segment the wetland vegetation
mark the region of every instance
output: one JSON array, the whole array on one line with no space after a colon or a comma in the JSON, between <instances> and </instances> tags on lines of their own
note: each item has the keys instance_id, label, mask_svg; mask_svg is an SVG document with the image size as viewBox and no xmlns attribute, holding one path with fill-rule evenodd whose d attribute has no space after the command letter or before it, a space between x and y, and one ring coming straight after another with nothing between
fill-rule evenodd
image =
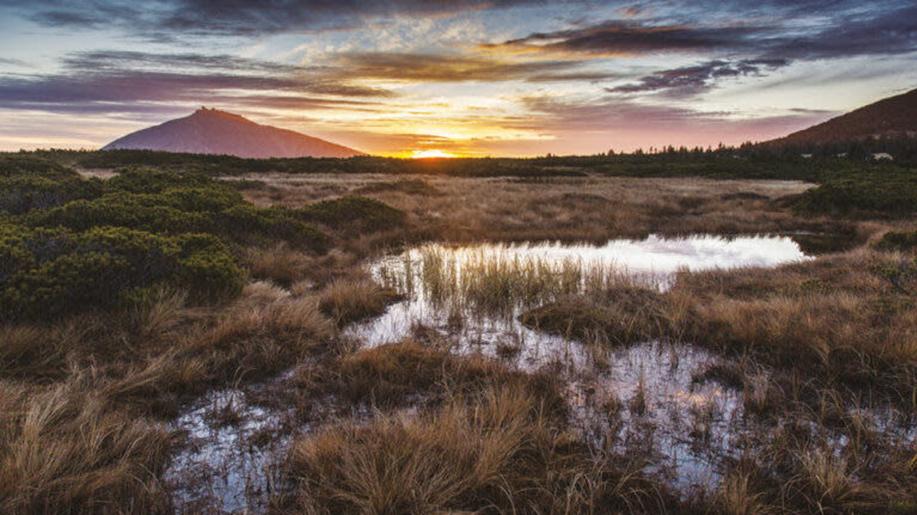
<instances>
[{"instance_id":1,"label":"wetland vegetation","mask_svg":"<svg viewBox=\"0 0 917 515\"><path fill-rule=\"evenodd\" d=\"M146 153L50 153L0 155L0 511L7 513L146 513L242 511L280 513L913 513L917 507L917 259L914 242L917 170L839 160L678 155L527 160L247 160Z\"/></svg>"}]
</instances>

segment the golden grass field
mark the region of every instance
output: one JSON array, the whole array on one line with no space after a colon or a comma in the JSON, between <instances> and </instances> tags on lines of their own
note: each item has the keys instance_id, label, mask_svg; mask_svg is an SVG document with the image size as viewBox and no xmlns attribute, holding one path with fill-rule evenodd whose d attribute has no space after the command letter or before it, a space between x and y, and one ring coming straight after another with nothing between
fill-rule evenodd
<instances>
[{"instance_id":1,"label":"golden grass field","mask_svg":"<svg viewBox=\"0 0 917 515\"><path fill-rule=\"evenodd\" d=\"M240 192L256 206L294 206L349 194L373 197L408 214L405 226L368 233L337 232L330 251L320 256L278 244L242 250L249 281L239 298L216 306L193 305L181 289L163 289L146 304L130 310L77 315L55 324L7 323L0 330L0 510L4 513L125 513L218 512L233 509L278 513L917 513L917 456L913 415L917 412L917 276L913 251L879 251L872 246L886 231L917 229L914 220L844 219L797 215L784 200L812 186L794 181L614 178L476 179L379 175L259 175L241 177ZM748 428L736 454L718 461L716 479L701 489L681 490L674 479L654 472L672 458L659 448L617 438L611 428L652 433L650 418L640 419L652 394L641 379L629 399L614 395L590 406L590 420L605 433L598 439L574 427L577 411L561 363L523 371L498 357L453 352L447 335L419 326L405 339L368 349L346 329L383 313L401 294L373 279L366 266L376 258L419 242L641 239L649 234L794 234L815 259L773 268L678 272L673 288L661 291L610 280L555 296L521 313L521 323L588 348L596 370L577 378L587 392L611 364L610 352L644 341L687 342L723 360L696 381L713 381L734 393ZM173 461L225 434L229 468L191 466L176 470ZM453 293L463 301L499 307L506 291L490 287L517 270L480 276L476 289ZM714 452L712 420L723 415L712 408L684 414L692 431L687 444ZM190 435L175 420L199 407L210 436ZM226 478L255 453L258 479ZM245 428L253 412L270 414L271 423Z\"/></svg>"}]
</instances>

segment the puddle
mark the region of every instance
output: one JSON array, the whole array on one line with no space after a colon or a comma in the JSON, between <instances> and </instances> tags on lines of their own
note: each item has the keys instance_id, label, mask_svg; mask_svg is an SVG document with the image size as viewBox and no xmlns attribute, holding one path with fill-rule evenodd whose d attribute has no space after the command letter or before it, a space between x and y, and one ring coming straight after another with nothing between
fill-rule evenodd
<instances>
[{"instance_id":1,"label":"puddle","mask_svg":"<svg viewBox=\"0 0 917 515\"><path fill-rule=\"evenodd\" d=\"M791 238L774 236L737 237L697 236L674 238L650 237L644 240L615 240L601 246L556 244L485 244L465 246L426 245L375 261L369 267L375 279L403 294L404 300L391 306L381 317L348 327L344 334L370 347L406 338L419 325L436 331L460 354L481 353L501 360L511 366L530 371L551 365L566 379L572 426L597 447L624 455L653 456L647 471L661 476L677 490L689 496L693 489L716 487L724 462L760 446L782 421L763 422L745 415L742 391L714 379L698 380L712 367L733 365L728 359L691 343L652 341L621 347L587 345L523 327L516 319L521 311L568 294L587 293L623 283L665 290L671 287L678 271L744 267L768 267L809 259ZM294 435L315 429L290 423L292 417L281 408L265 408L249 403L245 393L259 386L251 386L245 391L230 389L213 392L188 408L172 425L189 433L190 443L177 454L167 476L175 488L176 504L193 512L197 504L226 511L263 512L280 464ZM891 421L895 415L863 408L863 417L891 439L914 441L914 425L902 436ZM814 427L833 449L841 449L846 442L831 436L831 429ZM272 386L285 388L283 375Z\"/></svg>"},{"instance_id":2,"label":"puddle","mask_svg":"<svg viewBox=\"0 0 917 515\"><path fill-rule=\"evenodd\" d=\"M431 243L372 263L370 272L381 283L405 295L405 300L390 307L383 316L349 328L347 333L370 347L406 338L417 325L435 329L452 344L453 351L466 354L482 353L524 370L559 365L569 384L567 395L573 412L572 423L595 443L621 453L634 446L650 449L658 460L657 472L666 476L680 490L717 483L719 462L734 452L739 431L737 422L743 418L741 392L712 381L698 382L694 378L711 366L725 364L725 359L689 343L646 342L625 347L600 349L524 327L516 318L523 310L549 302L563 295L587 293L620 284L636 285L665 291L672 286L678 271L774 266L809 259L791 238L779 236L724 237L700 235L678 238L649 237L643 240L614 240L602 245L543 243L452 246Z\"/></svg>"},{"instance_id":3,"label":"puddle","mask_svg":"<svg viewBox=\"0 0 917 515\"><path fill-rule=\"evenodd\" d=\"M392 306L380 317L348 328L347 333L370 347L406 338L417 325L432 327L453 338L458 352L483 354L501 358L530 371L557 360L582 369L590 359L579 344L529 329L518 322L517 317L524 309L550 302L563 295L600 291L614 284L635 284L663 290L670 288L678 271L744 267L768 267L808 259L791 238L778 236L753 236L729 238L707 235L678 238L662 238L654 235L642 240L613 240L604 245L568 245L559 243L487 244L460 246L429 244L383 258L370 266L375 280L404 294L405 300Z\"/></svg>"},{"instance_id":4,"label":"puddle","mask_svg":"<svg viewBox=\"0 0 917 515\"><path fill-rule=\"evenodd\" d=\"M291 441L291 433L283 430L285 413L250 404L245 391L233 388L211 392L193 404L171 423L174 430L186 432L189 442L174 456L164 478L172 485L174 502L182 512L194 512L199 508L224 512L264 511L271 491L277 480L277 466L275 457L285 455Z\"/></svg>"}]
</instances>

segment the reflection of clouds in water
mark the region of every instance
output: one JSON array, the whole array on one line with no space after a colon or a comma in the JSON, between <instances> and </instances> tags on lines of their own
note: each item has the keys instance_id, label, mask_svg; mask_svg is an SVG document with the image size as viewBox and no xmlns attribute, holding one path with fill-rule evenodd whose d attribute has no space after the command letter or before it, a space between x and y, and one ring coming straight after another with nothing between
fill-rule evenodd
<instances>
[{"instance_id":1,"label":"reflection of clouds in water","mask_svg":"<svg viewBox=\"0 0 917 515\"><path fill-rule=\"evenodd\" d=\"M545 267L558 271L571 266L582 271L584 277L593 274L620 274L639 282L667 289L679 270L695 270L724 269L749 266L768 267L808 259L791 238L776 236L749 236L729 238L710 235L697 235L678 238L663 238L653 235L643 240L612 240L601 246L585 244L570 245L557 242L508 244L501 243L458 246L431 244L410 249L403 254L382 258L371 267L375 277L401 290L409 298L394 305L381 317L351 328L350 332L371 346L407 337L413 324L444 327L447 320L446 306L434 304L434 296L425 282L424 255L435 255L461 291L463 283L462 272L468 267L516 265ZM459 339L476 338L492 343L506 334L513 338L544 343L549 337L527 330L512 316L499 318L482 316L474 320L467 320ZM535 360L541 365L543 358Z\"/></svg>"},{"instance_id":2,"label":"reflection of clouds in water","mask_svg":"<svg viewBox=\"0 0 917 515\"><path fill-rule=\"evenodd\" d=\"M435 256L462 292L463 273L482 266L529 265L560 271L571 265L588 274L619 274L650 286L668 288L678 271L755 266L772 266L807 259L793 240L784 237L762 236L727 238L703 235L664 239L654 235L642 240L613 240L603 245L570 245L559 243L485 244L462 246L428 244L379 261L371 268L377 278L393 285L408 297L376 319L349 327L348 332L370 347L408 337L415 323L433 328L452 341L456 353L497 356L499 346L509 341L519 349L517 354L501 359L522 369L533 370L553 362L560 362L571 375L568 394L575 424L586 433L595 432L597 421L608 418L604 408L612 398L620 403L623 420L630 422L615 433L619 439L642 422L651 423L654 428L649 437L659 452L672 458L677 485L683 487L709 483L717 477L715 458L694 451L690 437L691 411L713 409L713 419L709 422L718 458L731 453L736 420L742 411L738 393L712 382L696 383L693 374L721 361L719 357L693 345L646 342L610 350L604 369L597 369L589 346L527 328L518 322L519 306L508 317L466 312L462 327L449 327L448 305L436 305L424 277L424 256ZM647 412L631 414L628 405L642 382Z\"/></svg>"}]
</instances>

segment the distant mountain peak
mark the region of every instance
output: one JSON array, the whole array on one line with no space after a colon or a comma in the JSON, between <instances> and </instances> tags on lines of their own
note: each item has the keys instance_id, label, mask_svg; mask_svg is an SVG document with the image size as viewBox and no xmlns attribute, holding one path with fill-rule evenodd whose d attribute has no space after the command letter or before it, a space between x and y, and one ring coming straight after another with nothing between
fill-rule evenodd
<instances>
[{"instance_id":1,"label":"distant mountain peak","mask_svg":"<svg viewBox=\"0 0 917 515\"><path fill-rule=\"evenodd\" d=\"M351 157L364 154L356 150L294 131L256 123L238 114L202 106L189 116L168 121L162 124L129 134L106 145L102 150L125 149L136 149L183 153L231 155L248 158L335 157Z\"/></svg>"},{"instance_id":2,"label":"distant mountain peak","mask_svg":"<svg viewBox=\"0 0 917 515\"><path fill-rule=\"evenodd\" d=\"M208 108L205 106L201 106L190 116L200 118L211 118L233 120L245 123L256 124L256 123L240 115L226 111L221 110L214 108Z\"/></svg>"}]
</instances>

